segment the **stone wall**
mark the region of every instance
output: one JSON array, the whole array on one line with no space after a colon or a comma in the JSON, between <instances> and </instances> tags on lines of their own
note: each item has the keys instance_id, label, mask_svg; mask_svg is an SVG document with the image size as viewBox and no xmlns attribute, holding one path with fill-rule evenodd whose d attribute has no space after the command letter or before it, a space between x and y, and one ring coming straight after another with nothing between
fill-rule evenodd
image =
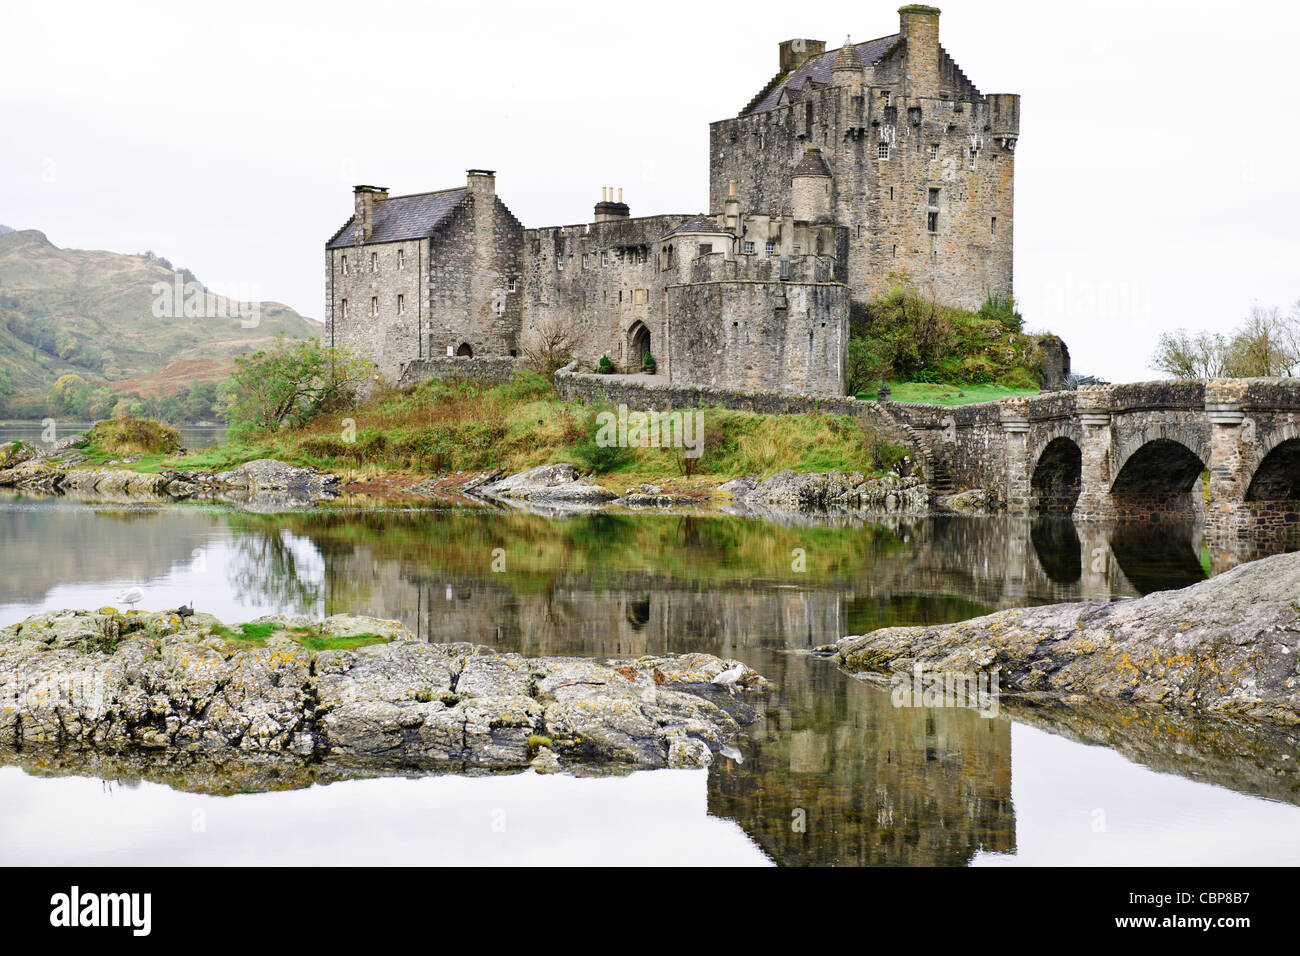
<instances>
[{"instance_id":1,"label":"stone wall","mask_svg":"<svg viewBox=\"0 0 1300 956\"><path fill-rule=\"evenodd\" d=\"M382 243L365 243L326 251L327 293L327 316L326 343L332 346L347 347L373 362L388 381L396 380L402 363L418 355L419 331L426 319L427 303L422 289L429 248L427 240L416 240Z\"/></svg>"},{"instance_id":2,"label":"stone wall","mask_svg":"<svg viewBox=\"0 0 1300 956\"><path fill-rule=\"evenodd\" d=\"M840 395L845 391L847 354L849 298L847 287L837 284L717 281L673 286L667 290L666 313L670 383L792 394Z\"/></svg>"},{"instance_id":3,"label":"stone wall","mask_svg":"<svg viewBox=\"0 0 1300 956\"><path fill-rule=\"evenodd\" d=\"M455 379L494 383L508 381L518 367L518 360L508 356L465 357L444 355L410 361L402 365L397 382L398 387L407 387L431 380L451 380Z\"/></svg>"}]
</instances>

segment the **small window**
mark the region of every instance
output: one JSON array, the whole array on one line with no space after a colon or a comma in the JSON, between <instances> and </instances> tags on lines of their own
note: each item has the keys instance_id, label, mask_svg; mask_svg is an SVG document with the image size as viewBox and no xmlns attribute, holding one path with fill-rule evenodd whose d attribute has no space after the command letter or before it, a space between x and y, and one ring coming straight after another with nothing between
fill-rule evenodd
<instances>
[{"instance_id":1,"label":"small window","mask_svg":"<svg viewBox=\"0 0 1300 956\"><path fill-rule=\"evenodd\" d=\"M345 253L341 258L341 270L343 275L348 275L348 258Z\"/></svg>"},{"instance_id":2,"label":"small window","mask_svg":"<svg viewBox=\"0 0 1300 956\"><path fill-rule=\"evenodd\" d=\"M508 286L507 284L508 291L512 293L516 291L516 280L512 278L508 282Z\"/></svg>"},{"instance_id":3,"label":"small window","mask_svg":"<svg viewBox=\"0 0 1300 956\"><path fill-rule=\"evenodd\" d=\"M765 242L765 256L769 258L772 256L775 250L775 243L771 241Z\"/></svg>"},{"instance_id":4,"label":"small window","mask_svg":"<svg viewBox=\"0 0 1300 956\"><path fill-rule=\"evenodd\" d=\"M933 233L937 232L939 215L938 211L932 210L927 213L927 227L929 232Z\"/></svg>"},{"instance_id":5,"label":"small window","mask_svg":"<svg viewBox=\"0 0 1300 956\"><path fill-rule=\"evenodd\" d=\"M403 294L397 294L397 311L398 315L402 315L405 313L404 296Z\"/></svg>"},{"instance_id":6,"label":"small window","mask_svg":"<svg viewBox=\"0 0 1300 956\"><path fill-rule=\"evenodd\" d=\"M608 265L609 260L608 251L602 249L601 256L601 266L603 267Z\"/></svg>"},{"instance_id":7,"label":"small window","mask_svg":"<svg viewBox=\"0 0 1300 956\"><path fill-rule=\"evenodd\" d=\"M897 256L897 246L898 245L894 244L892 250L892 254L895 259Z\"/></svg>"},{"instance_id":8,"label":"small window","mask_svg":"<svg viewBox=\"0 0 1300 956\"><path fill-rule=\"evenodd\" d=\"M882 142L878 144L878 159L883 160L888 160L890 157L890 144L886 142Z\"/></svg>"},{"instance_id":9,"label":"small window","mask_svg":"<svg viewBox=\"0 0 1300 956\"><path fill-rule=\"evenodd\" d=\"M400 271L404 269L404 249L397 249L396 268Z\"/></svg>"},{"instance_id":10,"label":"small window","mask_svg":"<svg viewBox=\"0 0 1300 956\"><path fill-rule=\"evenodd\" d=\"M370 256L370 272L374 273L378 272L378 256L376 252L372 252Z\"/></svg>"},{"instance_id":11,"label":"small window","mask_svg":"<svg viewBox=\"0 0 1300 956\"><path fill-rule=\"evenodd\" d=\"M700 256L711 254L713 250L712 243L701 243L699 246L699 254Z\"/></svg>"},{"instance_id":12,"label":"small window","mask_svg":"<svg viewBox=\"0 0 1300 956\"><path fill-rule=\"evenodd\" d=\"M940 190L937 188L929 188L928 193L928 204L932 207L937 207L939 203L939 198Z\"/></svg>"},{"instance_id":13,"label":"small window","mask_svg":"<svg viewBox=\"0 0 1300 956\"><path fill-rule=\"evenodd\" d=\"M997 220L997 216L992 216L990 222L990 234L992 235L996 234Z\"/></svg>"},{"instance_id":14,"label":"small window","mask_svg":"<svg viewBox=\"0 0 1300 956\"><path fill-rule=\"evenodd\" d=\"M932 161L938 159L939 149L939 144L935 143L931 143L929 149L929 157Z\"/></svg>"},{"instance_id":15,"label":"small window","mask_svg":"<svg viewBox=\"0 0 1300 956\"><path fill-rule=\"evenodd\" d=\"M341 318L346 320L348 317L348 306L347 299L341 299Z\"/></svg>"},{"instance_id":16,"label":"small window","mask_svg":"<svg viewBox=\"0 0 1300 956\"><path fill-rule=\"evenodd\" d=\"M755 251L755 244L751 241L744 241L743 248L744 254L749 255L753 255Z\"/></svg>"},{"instance_id":17,"label":"small window","mask_svg":"<svg viewBox=\"0 0 1300 956\"><path fill-rule=\"evenodd\" d=\"M378 297L371 297L371 314L373 318L379 315L379 302Z\"/></svg>"}]
</instances>

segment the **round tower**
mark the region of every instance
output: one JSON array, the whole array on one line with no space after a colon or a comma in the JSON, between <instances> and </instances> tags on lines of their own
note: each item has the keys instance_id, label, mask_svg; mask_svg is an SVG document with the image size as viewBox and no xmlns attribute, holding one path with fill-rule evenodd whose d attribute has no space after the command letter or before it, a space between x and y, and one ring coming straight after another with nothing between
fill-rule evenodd
<instances>
[{"instance_id":1,"label":"round tower","mask_svg":"<svg viewBox=\"0 0 1300 956\"><path fill-rule=\"evenodd\" d=\"M832 175L819 148L810 146L792 171L792 192L794 220L806 222L826 222L832 220Z\"/></svg>"}]
</instances>

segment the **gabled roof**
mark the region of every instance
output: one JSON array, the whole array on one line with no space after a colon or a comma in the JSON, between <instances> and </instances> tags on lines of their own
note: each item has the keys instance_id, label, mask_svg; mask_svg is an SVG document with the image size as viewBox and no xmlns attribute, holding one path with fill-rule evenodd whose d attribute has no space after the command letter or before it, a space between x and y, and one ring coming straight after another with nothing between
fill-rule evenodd
<instances>
[{"instance_id":1,"label":"gabled roof","mask_svg":"<svg viewBox=\"0 0 1300 956\"><path fill-rule=\"evenodd\" d=\"M778 105L783 91L788 88L793 92L800 90L807 81L823 88L832 82L832 72L838 59L845 52L843 48L823 53L810 58L770 87L764 94L760 94L753 106L743 111L742 116L767 111ZM861 68L872 66L902 40L901 33L851 45L857 57Z\"/></svg>"},{"instance_id":2,"label":"gabled roof","mask_svg":"<svg viewBox=\"0 0 1300 956\"><path fill-rule=\"evenodd\" d=\"M697 215L686 220L666 233L664 238L674 235L694 233L698 234L731 235L724 227L720 227L715 220L703 215Z\"/></svg>"},{"instance_id":3,"label":"gabled roof","mask_svg":"<svg viewBox=\"0 0 1300 956\"><path fill-rule=\"evenodd\" d=\"M466 186L444 190L389 198L375 203L372 224L372 234L369 243L393 242L427 237L465 198L467 191ZM344 248L354 244L353 226L355 218L354 214L327 243L326 249Z\"/></svg>"}]
</instances>

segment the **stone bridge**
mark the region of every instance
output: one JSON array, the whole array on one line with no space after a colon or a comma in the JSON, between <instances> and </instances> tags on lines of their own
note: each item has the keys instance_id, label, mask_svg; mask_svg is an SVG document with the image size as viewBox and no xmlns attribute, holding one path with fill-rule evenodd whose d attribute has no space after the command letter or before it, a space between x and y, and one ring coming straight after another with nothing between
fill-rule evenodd
<instances>
[{"instance_id":1,"label":"stone bridge","mask_svg":"<svg viewBox=\"0 0 1300 956\"><path fill-rule=\"evenodd\" d=\"M1296 543L1300 526L1300 379L1235 379L1207 381L1175 381L1098 386L966 406L945 407L893 402L885 406L895 421L911 430L932 477L955 488L985 488L1001 496L1012 514L1063 513L1082 519L1158 521L1205 519L1207 535L1217 538L1252 535Z\"/></svg>"}]
</instances>

